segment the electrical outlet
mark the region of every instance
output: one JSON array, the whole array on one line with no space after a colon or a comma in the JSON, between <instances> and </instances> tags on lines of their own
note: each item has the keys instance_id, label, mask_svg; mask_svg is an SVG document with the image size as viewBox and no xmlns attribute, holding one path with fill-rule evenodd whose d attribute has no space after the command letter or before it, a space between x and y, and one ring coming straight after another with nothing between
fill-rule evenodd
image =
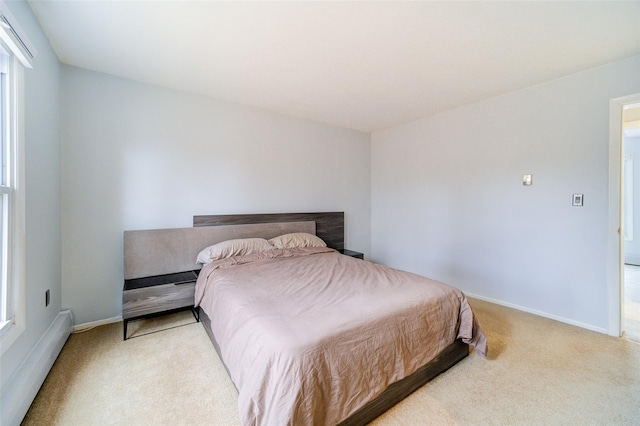
<instances>
[{"instance_id":1,"label":"electrical outlet","mask_svg":"<svg viewBox=\"0 0 640 426\"><path fill-rule=\"evenodd\" d=\"M45 293L45 307L48 307L50 303L50 291L48 288Z\"/></svg>"}]
</instances>

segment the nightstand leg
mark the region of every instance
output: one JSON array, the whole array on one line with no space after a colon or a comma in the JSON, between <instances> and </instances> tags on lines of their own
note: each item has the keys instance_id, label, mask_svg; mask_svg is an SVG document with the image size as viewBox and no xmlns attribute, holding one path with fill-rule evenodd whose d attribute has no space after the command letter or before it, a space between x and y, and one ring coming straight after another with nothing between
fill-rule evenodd
<instances>
[{"instance_id":1,"label":"nightstand leg","mask_svg":"<svg viewBox=\"0 0 640 426\"><path fill-rule=\"evenodd\" d=\"M124 331L123 340L127 341L127 326L128 322L125 318L125 320L123 320L123 329Z\"/></svg>"}]
</instances>

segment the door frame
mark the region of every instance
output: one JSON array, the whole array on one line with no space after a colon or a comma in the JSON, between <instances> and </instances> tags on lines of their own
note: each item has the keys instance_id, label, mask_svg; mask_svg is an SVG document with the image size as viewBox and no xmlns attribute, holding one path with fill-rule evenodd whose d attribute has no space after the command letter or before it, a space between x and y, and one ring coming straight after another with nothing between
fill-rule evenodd
<instances>
[{"instance_id":1,"label":"door frame","mask_svg":"<svg viewBox=\"0 0 640 426\"><path fill-rule=\"evenodd\" d=\"M640 93L616 98L610 100L609 119L609 207L607 234L608 238L607 253L607 290L609 303L608 330L609 335L620 337L622 330L622 313L623 295L622 288L624 276L623 262L624 256L624 240L622 236L622 205L623 199L622 188L623 170L622 163L623 159L622 136L622 113L624 105L640 102Z\"/></svg>"}]
</instances>

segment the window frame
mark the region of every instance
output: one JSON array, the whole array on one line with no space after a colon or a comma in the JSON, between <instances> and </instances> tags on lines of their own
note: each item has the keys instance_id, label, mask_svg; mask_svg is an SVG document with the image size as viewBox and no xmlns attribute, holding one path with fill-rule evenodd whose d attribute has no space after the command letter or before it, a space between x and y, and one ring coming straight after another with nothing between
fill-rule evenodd
<instances>
[{"instance_id":1,"label":"window frame","mask_svg":"<svg viewBox=\"0 0 640 426\"><path fill-rule=\"evenodd\" d=\"M11 128L4 133L10 136L8 141L11 157L11 186L9 207L4 207L10 219L2 236L6 241L3 253L11 253L5 265L7 293L3 300L7 301L8 314L6 318L0 317L0 356L4 354L26 329L26 304L25 300L26 288L26 254L25 250L26 238L25 225L26 221L25 174L25 68L31 68L37 52L35 48L9 9L5 1L0 0L0 41L11 59L11 76L9 84L10 92L6 98L11 114L7 120Z\"/></svg>"},{"instance_id":2,"label":"window frame","mask_svg":"<svg viewBox=\"0 0 640 426\"><path fill-rule=\"evenodd\" d=\"M4 44L0 41L0 157L2 161L0 177L0 304L0 333L4 332L6 323L13 318L15 310L14 290L12 284L12 272L10 266L12 262L11 248L12 234L11 226L13 214L12 210L13 198L13 187L15 180L12 175L14 170L15 149L12 132L13 128L14 104L12 95L14 90L13 73L13 56Z\"/></svg>"},{"instance_id":3,"label":"window frame","mask_svg":"<svg viewBox=\"0 0 640 426\"><path fill-rule=\"evenodd\" d=\"M3 259L0 260L2 277L4 281L0 323L0 339L1 353L4 353L25 329L25 243L24 144L24 67L8 45L1 40L2 46L8 57L7 64L9 68L5 80L5 89L2 112L4 116L1 130L5 139L3 148L7 167L6 180L0 189L0 193L6 202L2 206L7 221L0 221L2 228Z\"/></svg>"}]
</instances>

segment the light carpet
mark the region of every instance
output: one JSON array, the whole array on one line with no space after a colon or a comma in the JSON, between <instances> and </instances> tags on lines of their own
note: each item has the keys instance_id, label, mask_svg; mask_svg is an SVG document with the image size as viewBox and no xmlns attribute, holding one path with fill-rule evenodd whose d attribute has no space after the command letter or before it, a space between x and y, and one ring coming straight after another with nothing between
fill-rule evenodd
<instances>
[{"instance_id":1,"label":"light carpet","mask_svg":"<svg viewBox=\"0 0 640 426\"><path fill-rule=\"evenodd\" d=\"M471 305L488 337L489 355L484 359L474 353L417 391L372 423L376 426L404 425L640 425L640 344L609 336L489 303L471 299ZM173 315L132 323L130 329L135 338L122 341L122 323L102 326L70 337L23 421L25 425L238 425L237 394L200 323L192 323L189 311ZM156 332L175 325L181 326Z\"/></svg>"}]
</instances>

